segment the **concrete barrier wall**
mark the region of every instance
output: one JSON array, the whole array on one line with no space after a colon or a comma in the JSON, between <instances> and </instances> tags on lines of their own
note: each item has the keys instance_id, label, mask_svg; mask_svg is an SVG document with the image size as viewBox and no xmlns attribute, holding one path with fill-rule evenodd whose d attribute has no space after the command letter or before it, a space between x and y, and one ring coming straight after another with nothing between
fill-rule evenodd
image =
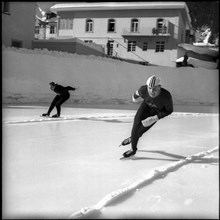
<instances>
[{"instance_id":1,"label":"concrete barrier wall","mask_svg":"<svg viewBox=\"0 0 220 220\"><path fill-rule=\"evenodd\" d=\"M32 49L36 49L36 48L40 49L44 49L45 48L52 51L59 51L64 52L75 53L80 54L87 55L104 56L104 48L103 48L99 45L93 45L87 44L79 40L75 39L71 40L37 40L33 41L32 45Z\"/></svg>"}]
</instances>

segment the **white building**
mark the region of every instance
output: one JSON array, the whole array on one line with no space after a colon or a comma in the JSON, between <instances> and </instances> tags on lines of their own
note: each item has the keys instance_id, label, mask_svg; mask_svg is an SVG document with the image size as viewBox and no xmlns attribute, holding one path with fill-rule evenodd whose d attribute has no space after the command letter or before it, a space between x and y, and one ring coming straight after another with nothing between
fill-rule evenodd
<instances>
[{"instance_id":1,"label":"white building","mask_svg":"<svg viewBox=\"0 0 220 220\"><path fill-rule=\"evenodd\" d=\"M57 22L59 17L54 13L52 12L49 11L51 10L43 11L38 5L36 8L36 12L35 31L35 39L41 39L43 40L48 39L52 39L56 37L57 37L57 29L56 31L57 26Z\"/></svg>"},{"instance_id":2,"label":"white building","mask_svg":"<svg viewBox=\"0 0 220 220\"><path fill-rule=\"evenodd\" d=\"M50 9L58 14L59 20L57 26L57 38L77 38L86 42L91 42L102 45L105 49L106 54L122 58L146 62L157 65L172 66L176 65L175 61L177 58L177 45L180 43L187 43L188 37L191 27L191 21L186 3L184 2L103 2L99 3L66 3L53 5Z\"/></svg>"}]
</instances>

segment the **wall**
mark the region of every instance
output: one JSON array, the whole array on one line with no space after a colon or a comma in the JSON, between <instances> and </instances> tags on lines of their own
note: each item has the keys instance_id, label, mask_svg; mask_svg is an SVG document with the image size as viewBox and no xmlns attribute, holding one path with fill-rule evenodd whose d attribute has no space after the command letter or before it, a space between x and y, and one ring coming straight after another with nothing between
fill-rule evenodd
<instances>
[{"instance_id":1,"label":"wall","mask_svg":"<svg viewBox=\"0 0 220 220\"><path fill-rule=\"evenodd\" d=\"M45 50L28 50L22 49L18 50L9 48L3 48L2 68L3 103L50 103L55 94L49 90L49 82L54 81L64 85L70 85L79 87L79 90L73 92L71 98L67 103L113 103L117 104L126 103L131 103L131 96L141 85L145 84L148 77L154 74L160 77L162 82L162 86L170 91L173 98L174 104L218 105L219 101L219 74L218 70L211 70L200 68L194 68L186 67L182 68L160 67L144 66L101 57L80 55L58 52L56 51L52 52Z\"/></svg>"},{"instance_id":2,"label":"wall","mask_svg":"<svg viewBox=\"0 0 220 220\"><path fill-rule=\"evenodd\" d=\"M99 45L93 45L93 46L85 43L77 39L61 40L62 39L58 40L52 39L50 40L35 40L34 39L32 48L34 49L36 48L43 49L45 48L49 50L66 52L73 53L89 55L102 56L104 56L104 49Z\"/></svg>"},{"instance_id":3,"label":"wall","mask_svg":"<svg viewBox=\"0 0 220 220\"><path fill-rule=\"evenodd\" d=\"M106 46L107 42L111 37L114 41L114 50L120 58L124 58L142 61L145 60L151 63L151 64L176 67L175 61L177 58L177 44L179 32L182 28L178 26L184 24L179 22L179 17L180 15L179 10L168 10L170 9L157 10L149 9L151 10L146 10L118 10L112 11L108 10L102 11L94 11L58 12L58 15L62 18L73 18L73 30L59 30L59 36L71 36L76 37L82 40L91 40L97 44L102 44L100 45ZM170 21L170 26L169 28L172 34L171 36L167 37L162 37L150 36L152 33L152 28L156 26L156 22L157 18L162 18L166 19ZM140 29L149 29L149 33L148 36L122 36L124 30L130 31L131 18L139 18L139 23ZM85 22L86 18L92 18L94 22L94 31L91 33L85 33ZM114 18L116 22L116 32L112 33L107 32L108 20L110 18ZM130 52L127 52L127 40L135 40L138 44L134 53ZM165 41L166 47L164 52L155 53L155 49L156 45L156 41ZM142 51L142 43L148 41L148 51Z\"/></svg>"},{"instance_id":4,"label":"wall","mask_svg":"<svg viewBox=\"0 0 220 220\"><path fill-rule=\"evenodd\" d=\"M179 17L178 32L178 43L177 41L178 45L180 43L184 43L185 41L185 31L184 24L185 26L184 21L185 20L183 20L181 12L179 12Z\"/></svg>"},{"instance_id":5,"label":"wall","mask_svg":"<svg viewBox=\"0 0 220 220\"><path fill-rule=\"evenodd\" d=\"M73 18L73 31L71 36L79 38L82 37L97 38L97 37L101 38L105 38L109 36L111 37L120 38L123 31L125 29L130 31L131 18L138 18L140 21L140 28L148 27L151 28L156 27L156 22L157 18L162 17L169 20L172 24L178 25L178 20L175 18L178 17L178 11L172 10L119 10L111 11L105 10L103 11L87 11L65 12L58 12L58 16L62 18ZM88 17L94 20L94 33L85 33L85 21ZM116 33L108 33L107 30L108 19L113 17L116 21ZM66 31L62 30L62 35L60 31L59 37L60 35L66 36L70 34L68 30Z\"/></svg>"},{"instance_id":6,"label":"wall","mask_svg":"<svg viewBox=\"0 0 220 220\"><path fill-rule=\"evenodd\" d=\"M22 41L22 47L30 49L32 48L32 40L34 39L35 29L35 14L36 2L10 2L10 13L9 15L5 14L2 13L2 44L6 46L11 46L11 42L13 38L13 40Z\"/></svg>"}]
</instances>

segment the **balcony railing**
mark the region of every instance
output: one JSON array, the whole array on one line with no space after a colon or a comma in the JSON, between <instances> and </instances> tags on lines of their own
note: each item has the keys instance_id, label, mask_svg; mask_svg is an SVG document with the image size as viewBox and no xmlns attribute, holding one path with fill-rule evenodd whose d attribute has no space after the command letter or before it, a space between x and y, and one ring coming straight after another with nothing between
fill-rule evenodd
<instances>
[{"instance_id":1,"label":"balcony railing","mask_svg":"<svg viewBox=\"0 0 220 220\"><path fill-rule=\"evenodd\" d=\"M169 32L168 28L165 26L161 28L150 27L152 28L146 27L148 28L139 28L138 31L132 31L128 29L123 29L122 35L125 36L171 36L171 34Z\"/></svg>"}]
</instances>

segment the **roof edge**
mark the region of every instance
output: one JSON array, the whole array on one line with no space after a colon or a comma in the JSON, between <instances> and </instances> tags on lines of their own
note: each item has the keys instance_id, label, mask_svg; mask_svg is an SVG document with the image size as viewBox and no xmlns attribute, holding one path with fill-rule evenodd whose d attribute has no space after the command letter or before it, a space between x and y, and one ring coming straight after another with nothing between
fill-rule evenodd
<instances>
[{"instance_id":1,"label":"roof edge","mask_svg":"<svg viewBox=\"0 0 220 220\"><path fill-rule=\"evenodd\" d=\"M158 9L162 9L166 8L171 9L180 9L185 8L185 2L103 2L99 3L68 3L56 4L50 8L53 10L58 11L62 11L77 10L75 11L82 10L108 10L112 9L116 10L129 9L154 9L152 8Z\"/></svg>"}]
</instances>

